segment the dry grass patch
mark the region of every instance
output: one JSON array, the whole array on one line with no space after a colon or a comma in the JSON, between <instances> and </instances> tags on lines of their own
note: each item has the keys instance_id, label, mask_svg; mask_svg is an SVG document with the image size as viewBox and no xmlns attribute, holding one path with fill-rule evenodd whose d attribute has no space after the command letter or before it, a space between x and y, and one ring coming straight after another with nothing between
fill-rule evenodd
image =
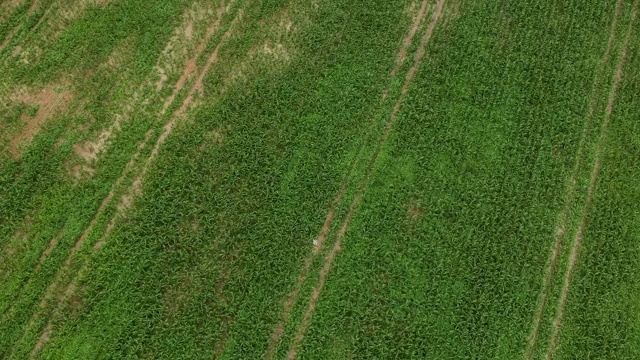
<instances>
[{"instance_id":1,"label":"dry grass patch","mask_svg":"<svg viewBox=\"0 0 640 360\"><path fill-rule=\"evenodd\" d=\"M422 217L424 212L423 211L420 205L415 200L411 200L408 205L407 208L407 218L408 222L412 225L416 223Z\"/></svg>"}]
</instances>

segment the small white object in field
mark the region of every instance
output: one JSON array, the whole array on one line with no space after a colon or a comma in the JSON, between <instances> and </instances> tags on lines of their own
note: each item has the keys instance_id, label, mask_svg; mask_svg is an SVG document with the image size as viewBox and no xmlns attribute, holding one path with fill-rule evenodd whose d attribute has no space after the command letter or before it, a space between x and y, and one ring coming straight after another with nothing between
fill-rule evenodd
<instances>
[{"instance_id":1,"label":"small white object in field","mask_svg":"<svg viewBox=\"0 0 640 360\"><path fill-rule=\"evenodd\" d=\"M313 245L316 246L317 246L318 242L318 241L317 237L316 239L313 239Z\"/></svg>"}]
</instances>

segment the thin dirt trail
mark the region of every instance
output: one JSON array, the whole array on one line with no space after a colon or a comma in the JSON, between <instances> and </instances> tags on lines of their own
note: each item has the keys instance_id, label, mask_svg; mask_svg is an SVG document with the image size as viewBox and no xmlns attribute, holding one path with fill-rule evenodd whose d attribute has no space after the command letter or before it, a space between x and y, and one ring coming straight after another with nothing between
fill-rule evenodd
<instances>
[{"instance_id":1,"label":"thin dirt trail","mask_svg":"<svg viewBox=\"0 0 640 360\"><path fill-rule=\"evenodd\" d=\"M604 68L609 61L611 49L614 43L617 26L623 3L622 0L618 0L616 4L613 20L610 28L608 40L605 51L596 71L592 92L592 98L587 113L578 147L576 152L575 161L571 176L569 182L569 186L566 194L563 208L560 215L560 222L556 230L549 261L545 273L536 311L533 319L531 331L527 339L527 348L525 354L525 360L530 360L534 354L539 328L543 315L558 257L561 245L565 234L568 217L573 201L577 178L581 168L584 149L593 117L593 115L598 103L597 88Z\"/></svg>"},{"instance_id":2,"label":"thin dirt trail","mask_svg":"<svg viewBox=\"0 0 640 360\"><path fill-rule=\"evenodd\" d=\"M95 141L87 141L81 145L74 145L74 149L79 156L89 163L93 162L97 159L99 154L104 150L110 139L116 132L121 130L121 123L129 119L132 109L140 100L141 95L148 84L143 84L133 95L130 103L124 107L123 113L115 116L115 120L109 127L102 131ZM167 109L175 100L175 98L184 87L188 79L197 69L196 61L202 54L208 42L220 26L221 17L227 4L223 3L216 9L216 19L209 25L203 38L197 45L192 56L188 58L184 67L181 75L175 84L171 95L165 99L160 115L164 115ZM158 61L154 68L159 72L160 77L159 81L155 84L156 91L160 91L168 77L165 73L165 68L166 64L161 65ZM164 51L172 44L170 40Z\"/></svg>"},{"instance_id":3,"label":"thin dirt trail","mask_svg":"<svg viewBox=\"0 0 640 360\"><path fill-rule=\"evenodd\" d=\"M239 9L237 14L232 23L229 30L224 33L221 40L210 55L187 95L174 115L174 117L184 115L185 111L193 101L193 98L196 92L202 92L204 88L203 81L210 68L218 59L219 51L225 40L229 38L232 34L232 30L243 16L243 10Z\"/></svg>"},{"instance_id":4,"label":"thin dirt trail","mask_svg":"<svg viewBox=\"0 0 640 360\"><path fill-rule=\"evenodd\" d=\"M0 51L1 51L6 47L9 42L13 37L19 28L17 25L16 27L11 30L6 36L0 45Z\"/></svg>"},{"instance_id":5,"label":"thin dirt trail","mask_svg":"<svg viewBox=\"0 0 640 360\"><path fill-rule=\"evenodd\" d=\"M196 80L190 88L187 96L176 111L172 115L169 120L164 126L161 134L156 141L149 157L146 161L142 169L140 178L144 177L151 162L156 158L160 148L172 131L179 118L183 115L190 104L192 103L195 92L203 88L202 82L212 64L217 61L219 51L225 40L231 36L233 28L236 26L243 14L243 10L239 8L238 12L232 22L228 31L224 33L221 39L207 60L204 67L197 76Z\"/></svg>"},{"instance_id":6,"label":"thin dirt trail","mask_svg":"<svg viewBox=\"0 0 640 360\"><path fill-rule=\"evenodd\" d=\"M133 167L135 160L139 155L141 147L139 149L125 167L125 169L117 180L113 184L107 196L103 199L90 222L76 241L70 250L62 266L57 270L53 280L48 286L42 299L40 300L38 309L33 315L29 322L30 325L36 318L40 312L44 310L50 300L58 290L62 277L69 269L74 256L80 248L89 234L90 234L99 217L113 198L115 193L115 189L119 187L129 170ZM50 250L48 248L45 253Z\"/></svg>"},{"instance_id":7,"label":"thin dirt trail","mask_svg":"<svg viewBox=\"0 0 640 360\"><path fill-rule=\"evenodd\" d=\"M182 74L179 78L175 85L172 93L165 101L160 115L166 114L165 113L168 108L174 101L179 92L183 89L189 77L195 72L197 72L197 61L205 50L206 46L211 38L217 31L221 24L222 16L225 10L226 4L223 2L220 7L216 11L216 20L208 27L204 36L200 42L196 47L194 54L187 61Z\"/></svg>"},{"instance_id":8,"label":"thin dirt trail","mask_svg":"<svg viewBox=\"0 0 640 360\"><path fill-rule=\"evenodd\" d=\"M272 359L277 345L284 332L286 323L288 320L291 309L297 298L302 286L306 280L314 259L322 247L325 239L328 234L338 206L343 197L353 172L358 162L363 148L361 146L356 153L342 182L336 196L333 200L311 252L307 257L297 277L296 283L293 289L284 302L283 307L282 315L275 328L270 338L264 357L266 359ZM406 59L406 54L411 44L419 26L424 18L428 0L423 0L421 7L419 11L414 18L407 34L397 55L395 63L390 75L391 81L395 78L400 68ZM386 98L390 84L383 92L383 98Z\"/></svg>"},{"instance_id":9,"label":"thin dirt trail","mask_svg":"<svg viewBox=\"0 0 640 360\"><path fill-rule=\"evenodd\" d=\"M376 148L370 159L367 170L358 188L358 191L351 204L343 223L336 236L336 240L332 248L328 253L325 258L323 267L320 272L318 281L312 293L301 323L297 329L294 338L287 354L287 359L291 360L295 359L299 346L310 323L311 317L328 275L337 252L341 249L343 239L351 219L363 197L371 176L375 170L375 164L379 154L386 141L395 122L397 114L408 91L409 86L421 64L423 58L426 52L426 46L431 38L442 12L445 0L438 0L436 6L429 23L421 40L419 47L414 56L414 62L407 73L402 88L400 96L397 100L391 112L381 137L377 141Z\"/></svg>"},{"instance_id":10,"label":"thin dirt trail","mask_svg":"<svg viewBox=\"0 0 640 360\"><path fill-rule=\"evenodd\" d=\"M57 245L58 239L59 236L62 231L62 230L51 239L47 247L42 253L38 260L38 262L35 268L36 273L39 270L43 263L48 257L53 250L53 248Z\"/></svg>"},{"instance_id":11,"label":"thin dirt trail","mask_svg":"<svg viewBox=\"0 0 640 360\"><path fill-rule=\"evenodd\" d=\"M578 257L578 252L581 246L585 226L589 208L591 205L595 191L598 176L601 165L601 159L603 150L606 140L608 128L613 110L617 90L622 79L624 65L631 36L634 22L637 12L637 1L634 3L631 17L624 40L617 66L613 78L600 135L598 142L586 198L583 208L578 229L577 229L572 249L569 257L563 285L552 325L552 331L545 356L545 360L550 360L556 347L559 331L571 284L571 279Z\"/></svg>"},{"instance_id":12,"label":"thin dirt trail","mask_svg":"<svg viewBox=\"0 0 640 360\"><path fill-rule=\"evenodd\" d=\"M26 104L39 106L33 118L23 114L21 120L26 123L19 134L11 138L9 143L10 155L15 159L21 155L20 148L24 143L29 143L33 137L37 134L44 123L55 114L65 112L67 107L74 97L73 92L65 90L61 91L57 91L53 85L49 85L40 92L36 94L18 94L11 97L13 101Z\"/></svg>"},{"instance_id":13,"label":"thin dirt trail","mask_svg":"<svg viewBox=\"0 0 640 360\"><path fill-rule=\"evenodd\" d=\"M52 325L48 324L42 332L35 347L32 350L29 355L29 359L35 359L37 354L42 348L46 342L48 342L52 332Z\"/></svg>"}]
</instances>

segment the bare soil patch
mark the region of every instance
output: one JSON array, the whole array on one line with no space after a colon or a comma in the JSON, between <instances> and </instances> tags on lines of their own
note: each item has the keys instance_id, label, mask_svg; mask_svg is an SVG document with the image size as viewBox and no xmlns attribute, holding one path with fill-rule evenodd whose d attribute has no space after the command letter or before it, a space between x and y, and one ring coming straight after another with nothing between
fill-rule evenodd
<instances>
[{"instance_id":1,"label":"bare soil patch","mask_svg":"<svg viewBox=\"0 0 640 360\"><path fill-rule=\"evenodd\" d=\"M164 83L168 80L168 76L166 75L166 71L162 68L158 66L157 65L156 69L159 75L159 78L157 82L156 83L156 91L160 92L159 91L163 89Z\"/></svg>"},{"instance_id":2,"label":"bare soil patch","mask_svg":"<svg viewBox=\"0 0 640 360\"><path fill-rule=\"evenodd\" d=\"M30 6L27 11L27 14L29 14L36 10L38 8L39 4L39 0L34 0Z\"/></svg>"},{"instance_id":3,"label":"bare soil patch","mask_svg":"<svg viewBox=\"0 0 640 360\"><path fill-rule=\"evenodd\" d=\"M5 18L4 14L8 15L18 6L22 4L26 0L10 0L4 2L0 4L0 8L3 12L3 14L0 18L1 19L3 20Z\"/></svg>"},{"instance_id":4,"label":"bare soil patch","mask_svg":"<svg viewBox=\"0 0 640 360\"><path fill-rule=\"evenodd\" d=\"M20 92L11 96L12 101L24 104L30 106L37 106L37 112L32 118L26 114L21 115L22 130L16 135L11 138L9 142L10 152L13 158L18 158L21 153L21 147L32 140L33 136L38 132L45 121L58 113L66 111L67 107L73 98L73 92L61 89L56 89L53 85L49 85L39 92L31 93L26 91Z\"/></svg>"},{"instance_id":5,"label":"bare soil patch","mask_svg":"<svg viewBox=\"0 0 640 360\"><path fill-rule=\"evenodd\" d=\"M16 27L10 31L6 36L0 45L0 50L4 49L7 45L11 39L15 34L19 28L20 27Z\"/></svg>"},{"instance_id":6,"label":"bare soil patch","mask_svg":"<svg viewBox=\"0 0 640 360\"><path fill-rule=\"evenodd\" d=\"M189 40L192 38L193 34L193 23L191 22L189 22L185 28L184 35L187 40Z\"/></svg>"}]
</instances>

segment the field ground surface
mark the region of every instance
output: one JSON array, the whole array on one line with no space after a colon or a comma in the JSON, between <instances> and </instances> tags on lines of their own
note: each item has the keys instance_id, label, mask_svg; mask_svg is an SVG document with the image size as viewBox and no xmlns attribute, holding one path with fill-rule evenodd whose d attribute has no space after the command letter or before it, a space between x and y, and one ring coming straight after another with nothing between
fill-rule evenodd
<instances>
[{"instance_id":1,"label":"field ground surface","mask_svg":"<svg viewBox=\"0 0 640 360\"><path fill-rule=\"evenodd\" d=\"M0 359L106 359L129 358L198 359L640 359L640 139L640 5L637 1L375 0L1 0L0 13Z\"/></svg>"}]
</instances>

